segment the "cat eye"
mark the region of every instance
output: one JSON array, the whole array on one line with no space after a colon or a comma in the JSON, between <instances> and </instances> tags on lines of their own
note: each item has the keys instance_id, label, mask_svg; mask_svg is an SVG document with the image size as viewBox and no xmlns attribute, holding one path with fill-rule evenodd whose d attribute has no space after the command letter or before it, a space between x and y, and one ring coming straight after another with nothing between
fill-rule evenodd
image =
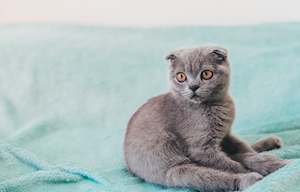
<instances>
[{"instance_id":1,"label":"cat eye","mask_svg":"<svg viewBox=\"0 0 300 192\"><path fill-rule=\"evenodd\" d=\"M184 82L187 78L185 74L181 72L179 74L178 72L176 77L179 82Z\"/></svg>"},{"instance_id":2,"label":"cat eye","mask_svg":"<svg viewBox=\"0 0 300 192\"><path fill-rule=\"evenodd\" d=\"M203 71L201 75L201 78L207 80L211 78L213 74L211 71L207 70L205 71Z\"/></svg>"}]
</instances>

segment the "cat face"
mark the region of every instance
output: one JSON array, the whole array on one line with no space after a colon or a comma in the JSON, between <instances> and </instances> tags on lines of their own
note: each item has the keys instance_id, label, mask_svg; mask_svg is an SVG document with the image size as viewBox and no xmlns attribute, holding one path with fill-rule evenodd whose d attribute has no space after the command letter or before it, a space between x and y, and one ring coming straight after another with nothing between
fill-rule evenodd
<instances>
[{"instance_id":1,"label":"cat face","mask_svg":"<svg viewBox=\"0 0 300 192\"><path fill-rule=\"evenodd\" d=\"M178 96L196 103L199 103L207 101L214 101L220 99L222 99L228 90L230 79L230 66L227 56L228 52L225 48L218 46L197 46L195 47L188 47L179 49L175 51L170 52L166 57L166 59L170 59L171 63L169 69L169 81L170 89L172 93Z\"/></svg>"}]
</instances>

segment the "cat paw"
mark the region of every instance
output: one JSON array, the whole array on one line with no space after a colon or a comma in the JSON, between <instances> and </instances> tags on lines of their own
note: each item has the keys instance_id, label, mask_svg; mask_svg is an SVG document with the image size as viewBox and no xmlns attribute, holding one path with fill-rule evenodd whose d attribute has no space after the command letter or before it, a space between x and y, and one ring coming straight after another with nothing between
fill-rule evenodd
<instances>
[{"instance_id":1,"label":"cat paw","mask_svg":"<svg viewBox=\"0 0 300 192\"><path fill-rule=\"evenodd\" d=\"M282 139L277 136L271 136L266 139L270 149L269 150L282 148L283 144Z\"/></svg>"},{"instance_id":2,"label":"cat paw","mask_svg":"<svg viewBox=\"0 0 300 192\"><path fill-rule=\"evenodd\" d=\"M263 179L263 176L255 172L251 172L253 173L243 174L242 173L240 177L239 175L238 181L238 184L239 190L243 190L242 191L248 188L257 182Z\"/></svg>"},{"instance_id":3,"label":"cat paw","mask_svg":"<svg viewBox=\"0 0 300 192\"><path fill-rule=\"evenodd\" d=\"M282 148L283 144L282 139L278 137L273 135L273 136L268 137L260 140L251 146L255 151L261 153L259 152L268 151L270 150Z\"/></svg>"}]
</instances>

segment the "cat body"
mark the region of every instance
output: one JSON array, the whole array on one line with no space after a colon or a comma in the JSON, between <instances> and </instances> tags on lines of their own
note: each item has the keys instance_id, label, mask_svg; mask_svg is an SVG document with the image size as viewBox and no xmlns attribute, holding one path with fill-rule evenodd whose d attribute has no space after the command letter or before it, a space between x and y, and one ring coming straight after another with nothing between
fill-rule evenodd
<instances>
[{"instance_id":1,"label":"cat body","mask_svg":"<svg viewBox=\"0 0 300 192\"><path fill-rule=\"evenodd\" d=\"M291 162L287 160L282 160L274 156L257 153L263 151L281 147L281 139L275 136L262 140L251 146L241 140L232 134L231 127L235 117L235 104L228 91L230 79L230 65L227 56L227 50L219 46L199 46L183 48L170 53L165 57L171 60L169 71L170 92L149 99L131 118L128 123L124 144L124 155L126 164L130 173L148 182L170 187L189 188L204 191L216 191L243 190L269 174Z\"/></svg>"}]
</instances>

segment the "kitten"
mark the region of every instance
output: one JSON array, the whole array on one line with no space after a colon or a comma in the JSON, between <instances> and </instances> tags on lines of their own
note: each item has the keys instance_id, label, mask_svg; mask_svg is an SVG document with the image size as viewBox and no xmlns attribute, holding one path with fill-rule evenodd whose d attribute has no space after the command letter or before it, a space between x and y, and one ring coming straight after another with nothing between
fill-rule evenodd
<instances>
[{"instance_id":1,"label":"kitten","mask_svg":"<svg viewBox=\"0 0 300 192\"><path fill-rule=\"evenodd\" d=\"M128 122L124 145L124 155L126 164L130 173L148 182L169 187L187 188L203 191L226 191L243 190L260 180L265 176L292 162L292 160L283 160L271 155L257 153L263 151L281 147L282 143L281 139L275 136L261 140L251 146L232 134L231 127L235 117L235 104L228 91L230 79L230 64L227 56L228 52L225 48L218 46L196 46L179 49L168 54L165 58L171 60L169 74L170 92L151 98L142 106L135 113Z\"/></svg>"}]
</instances>

